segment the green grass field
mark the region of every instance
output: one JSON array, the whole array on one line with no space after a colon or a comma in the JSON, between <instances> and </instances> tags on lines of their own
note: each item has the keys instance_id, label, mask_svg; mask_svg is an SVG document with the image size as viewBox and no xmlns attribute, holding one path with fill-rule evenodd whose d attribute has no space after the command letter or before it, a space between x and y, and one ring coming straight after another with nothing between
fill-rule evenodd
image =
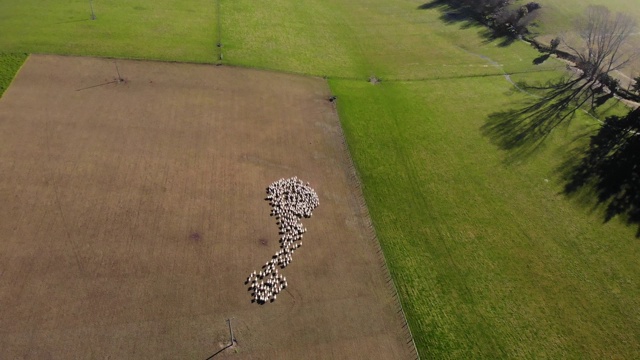
<instances>
[{"instance_id":1,"label":"green grass field","mask_svg":"<svg viewBox=\"0 0 640 360\"><path fill-rule=\"evenodd\" d=\"M5 52L49 53L192 62L214 62L217 58L216 37L216 10L214 1L194 0L184 0L132 1L120 0L107 1L93 0L93 8L98 19L91 21L89 2L85 0L59 1L43 0L0 1L0 49Z\"/></svg>"},{"instance_id":2,"label":"green grass field","mask_svg":"<svg viewBox=\"0 0 640 360\"><path fill-rule=\"evenodd\" d=\"M352 151L364 184L367 201L377 230L403 298L419 350L425 358L572 358L621 356L635 359L639 351L637 312L638 287L634 280L638 247L633 230L614 222L603 226L601 219L562 196L556 169L572 134L580 133L592 125L585 118L550 139L547 148L517 164L507 166L503 161L507 155L491 145L479 130L493 109L509 105L512 100L504 96L505 86L500 79L463 79L457 80L385 84L375 87L357 82L331 81L340 99L340 112ZM446 97L456 86L466 102Z\"/></svg>"},{"instance_id":3,"label":"green grass field","mask_svg":"<svg viewBox=\"0 0 640 360\"><path fill-rule=\"evenodd\" d=\"M482 132L492 112L518 107L529 96L516 91L503 75L506 71L514 81L542 82L564 76L564 64L551 59L540 65L531 64L539 54L522 42L500 47L500 41L487 41L482 27L442 23L439 10L417 10L424 0L312 0L306 1L274 0L264 4L246 0L221 0L221 33L225 63L328 77L332 91L338 96L338 109L353 158L362 180L366 200L422 358L640 358L640 295L637 228L617 219L604 223L601 208L562 195L561 165L572 149L579 149L599 123L580 112L569 125L557 127L541 149L526 157L499 148ZM215 61L215 6L205 12L188 12L186 6L163 0L160 5L139 1L155 9L146 23L130 24L133 14L152 10L134 10L96 1L98 21L70 23L63 37L48 32L43 24L51 17L83 18L89 15L80 2L73 16L49 3L51 14L34 19L21 16L34 10L25 5L0 5L0 44L9 50L209 62ZM154 27L168 19L165 40L154 38ZM41 24L25 33L3 31L29 24ZM612 101L603 106L610 114L621 111ZM93 42L86 29L105 37L103 42ZM377 86L367 82L369 75L383 79ZM127 16L129 20L106 16L111 11ZM110 41L106 34L117 31L120 41ZM179 42L181 47L164 46L171 41ZM114 28L117 21L128 26Z\"/></svg>"}]
</instances>

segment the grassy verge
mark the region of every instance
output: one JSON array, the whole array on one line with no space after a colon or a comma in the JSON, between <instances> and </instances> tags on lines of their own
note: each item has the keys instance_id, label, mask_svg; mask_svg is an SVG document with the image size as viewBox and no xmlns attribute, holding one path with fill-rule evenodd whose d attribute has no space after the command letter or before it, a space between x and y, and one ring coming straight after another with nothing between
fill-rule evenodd
<instances>
[{"instance_id":1,"label":"grassy verge","mask_svg":"<svg viewBox=\"0 0 640 360\"><path fill-rule=\"evenodd\" d=\"M15 75L22 65L26 59L28 55L26 54L6 54L0 53L0 98L12 81Z\"/></svg>"}]
</instances>

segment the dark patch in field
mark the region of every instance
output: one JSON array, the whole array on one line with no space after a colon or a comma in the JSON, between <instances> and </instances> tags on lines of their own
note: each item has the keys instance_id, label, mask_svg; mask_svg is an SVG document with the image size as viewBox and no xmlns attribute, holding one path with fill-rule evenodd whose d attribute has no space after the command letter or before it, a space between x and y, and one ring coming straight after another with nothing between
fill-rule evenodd
<instances>
[{"instance_id":1,"label":"dark patch in field","mask_svg":"<svg viewBox=\"0 0 640 360\"><path fill-rule=\"evenodd\" d=\"M534 65L540 65L542 64L549 58L550 54L544 54L534 59L533 62Z\"/></svg>"},{"instance_id":2,"label":"dark patch in field","mask_svg":"<svg viewBox=\"0 0 640 360\"><path fill-rule=\"evenodd\" d=\"M202 240L202 235L198 232L193 232L189 235L189 239L196 242Z\"/></svg>"},{"instance_id":3,"label":"dark patch in field","mask_svg":"<svg viewBox=\"0 0 640 360\"><path fill-rule=\"evenodd\" d=\"M637 165L640 161L640 107L625 116L612 116L606 119L599 129L595 133L591 134L589 146L583 149L579 149L569 154L559 170L566 182L564 191L566 195L577 198L592 209L601 207L604 211L604 222L608 222L615 217L620 217L629 224L640 224L640 170ZM640 225L635 235L640 238Z\"/></svg>"},{"instance_id":4,"label":"dark patch in field","mask_svg":"<svg viewBox=\"0 0 640 360\"><path fill-rule=\"evenodd\" d=\"M441 12L440 20L447 24L460 24L460 29L468 29L474 27L483 23L483 20L467 6L463 3L459 2L453 2L445 0L432 0L417 7L418 10L425 10L436 9ZM517 38L508 34L489 28L485 28L478 34L485 39L485 44L499 39L498 46L504 47L512 44Z\"/></svg>"},{"instance_id":5,"label":"dark patch in field","mask_svg":"<svg viewBox=\"0 0 640 360\"><path fill-rule=\"evenodd\" d=\"M264 238L260 238L259 241L260 244L264 246L268 246L269 241L267 240L269 239Z\"/></svg>"},{"instance_id":6,"label":"dark patch in field","mask_svg":"<svg viewBox=\"0 0 640 360\"><path fill-rule=\"evenodd\" d=\"M443 19L448 22L455 22L464 21L467 15L463 13L459 12L451 11L453 12L448 12L443 15Z\"/></svg>"}]
</instances>

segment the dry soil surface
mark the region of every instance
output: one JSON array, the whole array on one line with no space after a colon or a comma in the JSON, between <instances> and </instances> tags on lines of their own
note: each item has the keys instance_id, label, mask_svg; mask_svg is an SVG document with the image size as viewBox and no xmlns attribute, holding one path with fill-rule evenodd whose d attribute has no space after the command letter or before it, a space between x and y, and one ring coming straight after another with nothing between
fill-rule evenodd
<instances>
[{"instance_id":1,"label":"dry soil surface","mask_svg":"<svg viewBox=\"0 0 640 360\"><path fill-rule=\"evenodd\" d=\"M325 80L227 67L39 55L29 58L0 102L0 358L57 359L181 359L230 358L273 359L398 359L415 357L371 231L345 147L339 122ZM273 304L254 305L244 281L248 273L264 264L278 249L278 230L265 197L265 187L276 179L295 176L309 182L321 198L312 218L302 220L308 231L292 262L283 272L290 285ZM231 317L237 345L219 352L229 341L227 319Z\"/></svg>"}]
</instances>

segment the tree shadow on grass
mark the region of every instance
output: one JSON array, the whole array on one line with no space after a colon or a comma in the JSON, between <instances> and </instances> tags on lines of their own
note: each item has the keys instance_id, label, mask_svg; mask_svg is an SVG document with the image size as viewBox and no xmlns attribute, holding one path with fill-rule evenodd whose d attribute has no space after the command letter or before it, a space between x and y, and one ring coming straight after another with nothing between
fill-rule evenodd
<instances>
[{"instance_id":1,"label":"tree shadow on grass","mask_svg":"<svg viewBox=\"0 0 640 360\"><path fill-rule=\"evenodd\" d=\"M604 210L604 223L619 216L629 224L639 225L635 236L640 237L640 107L621 117L615 116L608 117L597 130L588 132L588 144L584 143L584 133L575 138L573 145L566 147L575 149L566 153L565 159L557 170L565 184L563 194L595 210ZM501 149L508 151L506 161L509 165L532 155L539 150L551 132L562 124L568 124L582 106L590 106L592 111L612 97L611 93L602 93L596 81L584 81L581 77L538 86L518 85L522 90L536 92L540 94L520 108L492 113L481 129L482 133Z\"/></svg>"},{"instance_id":2,"label":"tree shadow on grass","mask_svg":"<svg viewBox=\"0 0 640 360\"><path fill-rule=\"evenodd\" d=\"M592 95L590 89L591 83L583 81L581 77L573 79L564 79L539 86L532 86L525 83L519 83L517 87L533 96L522 107L493 113L489 115L487 120L481 129L482 134L502 150L508 150L507 163L514 163L533 154L542 147L544 141L556 127L562 124L568 124L575 116L577 110L583 105L588 102ZM532 91L542 94L538 95L530 93Z\"/></svg>"},{"instance_id":3,"label":"tree shadow on grass","mask_svg":"<svg viewBox=\"0 0 640 360\"><path fill-rule=\"evenodd\" d=\"M594 209L600 208L604 210L604 223L619 215L630 224L639 225L636 236L640 238L640 109L636 109L623 117L613 116L606 119L604 123L590 139L589 146L580 153L570 154L559 169L565 182L564 192L567 196L578 199L582 203L591 205Z\"/></svg>"},{"instance_id":4,"label":"tree shadow on grass","mask_svg":"<svg viewBox=\"0 0 640 360\"><path fill-rule=\"evenodd\" d=\"M468 8L451 1L443 0L433 0L429 2L418 6L417 9L422 10L427 10L436 9L440 11L440 20L447 24L455 24L457 23L462 24L462 29L470 28L480 24L474 13Z\"/></svg>"},{"instance_id":5,"label":"tree shadow on grass","mask_svg":"<svg viewBox=\"0 0 640 360\"><path fill-rule=\"evenodd\" d=\"M449 25L456 24L461 24L460 29L467 29L479 26L484 27L478 34L484 39L483 43L487 44L499 40L498 46L505 47L515 42L516 38L507 34L501 33L483 24L479 16L467 6L461 3L455 1L445 0L432 0L417 7L418 10L427 10L436 9L440 11L440 20Z\"/></svg>"},{"instance_id":6,"label":"tree shadow on grass","mask_svg":"<svg viewBox=\"0 0 640 360\"><path fill-rule=\"evenodd\" d=\"M506 47L514 43L517 39L516 37L504 34L497 31L491 28L486 28L480 32L480 36L484 38L483 43L484 45L498 41L496 46L502 47Z\"/></svg>"},{"instance_id":7,"label":"tree shadow on grass","mask_svg":"<svg viewBox=\"0 0 640 360\"><path fill-rule=\"evenodd\" d=\"M535 65L540 65L544 63L550 56L549 52L534 59L532 63Z\"/></svg>"}]
</instances>

